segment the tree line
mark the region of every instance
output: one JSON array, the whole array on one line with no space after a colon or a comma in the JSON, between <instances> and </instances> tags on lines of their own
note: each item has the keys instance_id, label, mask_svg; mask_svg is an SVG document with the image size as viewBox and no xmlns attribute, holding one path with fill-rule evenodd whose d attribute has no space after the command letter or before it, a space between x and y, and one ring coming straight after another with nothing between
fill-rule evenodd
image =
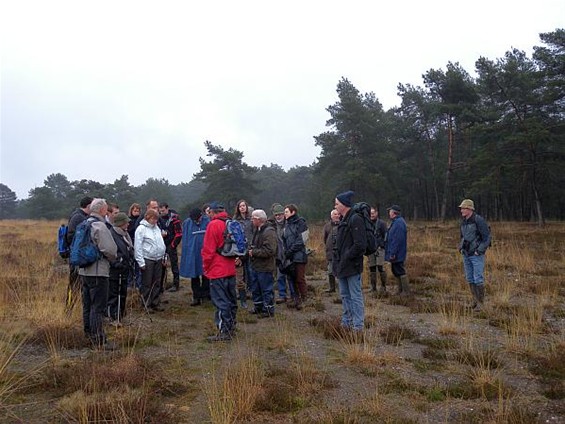
<instances>
[{"instance_id":1,"label":"tree line","mask_svg":"<svg viewBox=\"0 0 565 424\"><path fill-rule=\"evenodd\" d=\"M374 93L362 93L345 77L337 83L337 102L326 109L330 116L326 123L328 130L314 137L315 144L321 148L320 156L313 164L285 170L276 163L255 168L245 163L243 152L205 141L208 159L200 157L200 169L189 182L173 185L164 179L150 178L140 186L131 186L127 174L109 184L88 180L70 181L60 173L48 175L43 186L30 190L28 199L18 201L10 188L0 183L0 218L16 217L57 219L65 217L84 195L102 196L126 208L135 201L142 203L152 197L166 201L182 212L213 199L221 199L231 208L240 197L266 210L275 202L299 204L300 213L311 219L326 218L336 193L350 188L357 193L357 198L382 208L391 203L401 204L405 215L411 219L444 220L458 215L457 206L462 198L473 198L484 216L492 220L536 221L542 226L546 219L565 219L565 29L558 29L553 32L540 34L541 46L535 46L531 57L516 49L509 50L503 57L493 60L481 57L475 62L475 78L458 63L449 62L445 69L431 69L423 73L423 85L398 84L401 105L385 111Z\"/></svg>"}]
</instances>

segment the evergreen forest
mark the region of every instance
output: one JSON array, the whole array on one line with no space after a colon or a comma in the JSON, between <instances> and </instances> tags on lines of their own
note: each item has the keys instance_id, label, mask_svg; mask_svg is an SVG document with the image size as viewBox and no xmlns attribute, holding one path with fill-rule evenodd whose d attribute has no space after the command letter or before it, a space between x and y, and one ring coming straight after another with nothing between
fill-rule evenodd
<instances>
[{"instance_id":1,"label":"evergreen forest","mask_svg":"<svg viewBox=\"0 0 565 424\"><path fill-rule=\"evenodd\" d=\"M491 220L531 221L543 225L547 219L565 220L565 29L557 29L553 32L540 34L540 45L534 47L531 56L514 48L498 59L478 58L473 75L458 63L448 62L444 69L431 69L422 74L422 85L398 84L399 106L385 110L374 93L362 93L345 76L337 82L337 102L327 107L326 131L313 137L314 142L321 150L319 157L310 166L297 166L286 170L274 163L255 167L245 163L245 152L206 141L207 156L200 159L200 170L188 181L175 185L158 176L152 176L139 186L131 185L126 174L110 183L88 180L70 181L63 173L54 173L46 177L43 186L30 189L28 199L19 199L7 185L0 183L0 218L65 219L83 196L103 197L126 210L133 201L143 204L151 198L167 202L185 218L190 209L212 200L222 200L231 212L240 198L248 200L251 205L269 210L272 203L297 203L301 215L313 220L328 217L336 193L350 189L356 191L356 200L362 200L383 209L391 203L399 204L409 219L434 220L450 219L459 216L457 207L462 198L473 198L480 214Z\"/></svg>"}]
</instances>

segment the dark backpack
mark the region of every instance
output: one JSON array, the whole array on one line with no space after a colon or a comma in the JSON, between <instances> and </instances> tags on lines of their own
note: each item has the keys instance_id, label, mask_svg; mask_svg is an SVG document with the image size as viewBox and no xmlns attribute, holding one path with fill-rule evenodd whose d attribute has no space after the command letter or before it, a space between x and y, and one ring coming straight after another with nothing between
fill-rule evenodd
<instances>
[{"instance_id":1,"label":"dark backpack","mask_svg":"<svg viewBox=\"0 0 565 424\"><path fill-rule=\"evenodd\" d=\"M353 205L352 208L353 212L359 215L363 219L365 228L366 240L366 249L364 255L368 256L375 253L378 247L378 243L375 226L373 222L370 218L370 206L364 202L360 202Z\"/></svg>"},{"instance_id":2,"label":"dark backpack","mask_svg":"<svg viewBox=\"0 0 565 424\"><path fill-rule=\"evenodd\" d=\"M227 219L225 221L226 227L223 234L224 239L224 243L222 247L217 249L219 254L226 257L238 257L245 256L247 253L245 234L241 223L235 220Z\"/></svg>"},{"instance_id":3,"label":"dark backpack","mask_svg":"<svg viewBox=\"0 0 565 424\"><path fill-rule=\"evenodd\" d=\"M70 265L82 268L89 266L99 260L102 256L101 252L92 240L91 233L92 223L98 219L90 217L78 225L70 248Z\"/></svg>"},{"instance_id":4,"label":"dark backpack","mask_svg":"<svg viewBox=\"0 0 565 424\"><path fill-rule=\"evenodd\" d=\"M62 223L58 230L58 252L61 258L65 259L69 257L70 253L70 246L67 239L68 231L68 226Z\"/></svg>"}]
</instances>

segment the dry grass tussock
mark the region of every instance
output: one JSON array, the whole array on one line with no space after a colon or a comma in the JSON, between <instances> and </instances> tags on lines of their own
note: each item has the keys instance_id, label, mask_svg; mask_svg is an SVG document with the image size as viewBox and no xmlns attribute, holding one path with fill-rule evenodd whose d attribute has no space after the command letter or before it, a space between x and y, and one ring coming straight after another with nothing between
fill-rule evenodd
<instances>
[{"instance_id":1,"label":"dry grass tussock","mask_svg":"<svg viewBox=\"0 0 565 424\"><path fill-rule=\"evenodd\" d=\"M232 344L209 344L203 340L213 331L213 308L210 303L191 309L188 280L182 280L180 292L163 295L169 302L164 313L149 316L139 307L136 295L128 298L128 324L122 328L108 327L108 333L122 348L114 353L92 351L82 332L80 304L68 316L63 309L69 269L56 255L55 235L59 222L0 220L0 422L152 422L275 423L279 422L330 423L390 422L394 423L455 422L522 423L565 421L565 312L565 224L551 222L544 230L530 224L490 223L495 239L486 259L486 301L482 313L471 311L471 294L463 276L461 257L457 251L458 223L409 223L409 250L407 266L413 297L394 296L396 283L387 265L389 297L376 298L365 292L366 329L361 336L341 329L339 296L323 294L326 282L321 226L311 225L309 245L312 250L307 273L312 301L301 312L278 305L275 319L260 320L241 309L238 313L238 335ZM368 290L368 272L364 273L363 288Z\"/></svg>"}]
</instances>

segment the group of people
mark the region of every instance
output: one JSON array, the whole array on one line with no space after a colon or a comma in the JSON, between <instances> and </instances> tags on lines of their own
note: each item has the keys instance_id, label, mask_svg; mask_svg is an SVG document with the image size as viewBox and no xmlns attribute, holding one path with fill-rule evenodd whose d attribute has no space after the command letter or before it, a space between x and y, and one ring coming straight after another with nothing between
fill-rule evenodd
<instances>
[{"instance_id":1,"label":"group of people","mask_svg":"<svg viewBox=\"0 0 565 424\"><path fill-rule=\"evenodd\" d=\"M71 242L78 224L91 217L91 237L101 253L99 260L83 268L70 267L67 309L71 310L78 288L82 289L83 323L85 333L97 348L113 349L115 345L106 339L103 323L106 318L119 324L125 315L128 285L139 289L142 306L150 313L162 311L161 300L169 266L174 277L169 291L179 291L180 276L191 279L192 306L198 306L209 298L215 307L215 321L218 331L209 341L229 341L235 336L238 305L246 309L248 294L254 302L249 312L261 318L274 317L277 303L300 311L307 297L305 273L308 256L307 246L309 231L305 219L298 215L297 205L272 204L269 217L263 209L254 209L244 200L239 201L231 218L220 201L191 210L184 223L167 203L149 199L143 215L140 204L134 203L127 214L119 211L119 206L85 196L69 219L68 237ZM335 206L324 229L325 252L328 265L328 293L334 293L338 287L343 307L341 323L343 328L359 334L364 328L364 303L361 281L367 239L364 219L353 209L353 190L336 195ZM387 274L384 268L385 261L390 263L392 272L398 283L397 295L410 296L410 287L404 264L407 252L407 228L398 204L387 208L390 221L388 228L375 207L370 209L378 249L368 257L371 290L378 296L387 294ZM462 217L460 250L464 257L465 274L475 301L474 308L480 310L484 297L483 273L485 252L490 244L490 231L484 219L475 213L473 200L465 199L460 206ZM244 256L223 256L221 252L226 239L226 224L231 219L238 221L245 235L247 252ZM180 264L176 248L182 246ZM275 300L275 280L279 294Z\"/></svg>"},{"instance_id":2,"label":"group of people","mask_svg":"<svg viewBox=\"0 0 565 424\"><path fill-rule=\"evenodd\" d=\"M363 258L367 248L366 228L363 218L352 209L354 192L347 191L337 195L335 199L335 209L330 212L330 221L324 226L324 237L326 257L328 264L328 292L335 292L337 277L343 308L341 323L342 327L362 337L364 326L364 303L361 280L363 268ZM390 263L391 271L397 281L397 296L410 296L410 286L405 267L407 252L407 227L398 205L393 205L387 208L390 221L389 228L379 217L377 208L372 207L370 213L370 218L376 240L377 251L370 254L368 260L371 290L379 297L387 294L387 274L384 268L385 261ZM460 229L460 239L459 250L463 257L465 276L473 296L472 310L480 313L484 300L484 275L485 253L490 245L490 230L484 218L475 213L474 202L470 199L464 199L459 206L462 218ZM377 289L377 272L381 283Z\"/></svg>"}]
</instances>

